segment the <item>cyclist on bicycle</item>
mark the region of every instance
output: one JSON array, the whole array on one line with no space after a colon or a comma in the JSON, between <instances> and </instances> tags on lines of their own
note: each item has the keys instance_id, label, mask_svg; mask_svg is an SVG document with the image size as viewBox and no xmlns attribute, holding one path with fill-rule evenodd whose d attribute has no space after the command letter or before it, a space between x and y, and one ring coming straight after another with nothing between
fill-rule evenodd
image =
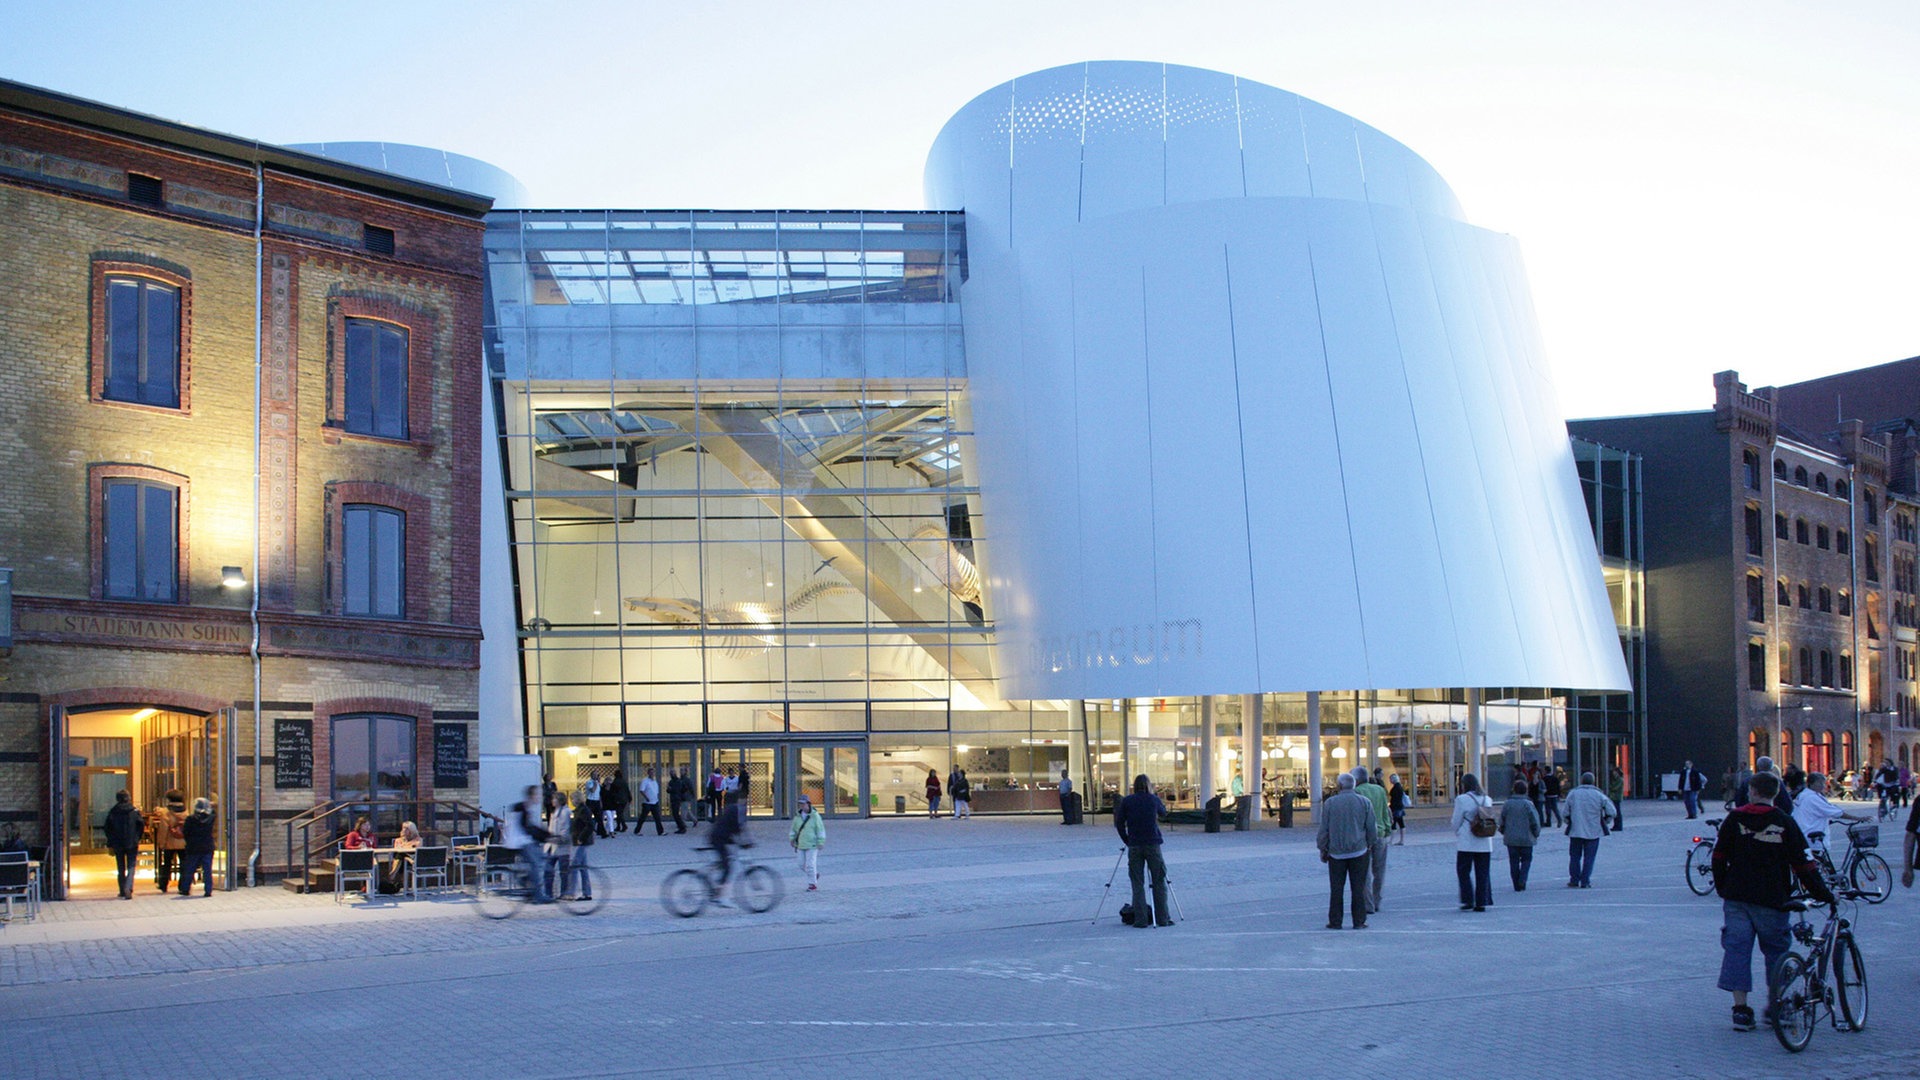
<instances>
[{"instance_id":1,"label":"cyclist on bicycle","mask_svg":"<svg viewBox=\"0 0 1920 1080\"><path fill-rule=\"evenodd\" d=\"M1826 798L1827 780L1826 774L1815 772L1806 775L1806 786L1800 795L1795 798L1792 818L1806 836L1810 846L1810 854L1823 854L1827 851L1826 838L1829 823L1835 821L1848 823L1868 821L1865 816L1848 813Z\"/></svg>"},{"instance_id":2,"label":"cyclist on bicycle","mask_svg":"<svg viewBox=\"0 0 1920 1080\"><path fill-rule=\"evenodd\" d=\"M736 842L747 847L753 846L745 835L750 776L743 772L738 778L737 794L730 794L710 825L708 843L713 848L719 869L717 890L712 902L716 907L733 907L728 898L732 867L731 848Z\"/></svg>"},{"instance_id":3,"label":"cyclist on bicycle","mask_svg":"<svg viewBox=\"0 0 1920 1080\"><path fill-rule=\"evenodd\" d=\"M1889 816L1890 803L1899 789L1899 777L1891 759L1886 759L1879 770L1874 774L1873 785L1878 797L1878 816L1883 819Z\"/></svg>"},{"instance_id":4,"label":"cyclist on bicycle","mask_svg":"<svg viewBox=\"0 0 1920 1080\"><path fill-rule=\"evenodd\" d=\"M1788 905L1796 879L1821 903L1833 904L1834 896L1809 857L1806 836L1790 816L1772 804L1780 789L1780 777L1768 772L1758 772L1749 780L1749 801L1730 812L1719 829L1712 857L1715 887L1723 900L1722 963L1717 986L1733 994L1732 1023L1736 1030L1754 1030L1756 1016L1746 1000L1752 988L1751 952L1756 939L1763 955L1770 992L1791 939Z\"/></svg>"},{"instance_id":5,"label":"cyclist on bicycle","mask_svg":"<svg viewBox=\"0 0 1920 1080\"><path fill-rule=\"evenodd\" d=\"M546 858L544 845L553 836L541 823L543 800L540 785L530 785L525 790L524 799L510 808L506 818L501 820L503 845L517 848L525 857L531 879L529 883L535 903L552 903L546 884Z\"/></svg>"}]
</instances>

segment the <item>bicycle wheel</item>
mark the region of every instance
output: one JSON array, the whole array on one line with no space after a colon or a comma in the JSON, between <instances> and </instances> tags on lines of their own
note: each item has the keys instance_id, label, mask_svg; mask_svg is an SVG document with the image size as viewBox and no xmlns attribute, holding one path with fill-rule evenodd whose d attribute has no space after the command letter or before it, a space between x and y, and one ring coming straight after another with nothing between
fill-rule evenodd
<instances>
[{"instance_id":1,"label":"bicycle wheel","mask_svg":"<svg viewBox=\"0 0 1920 1080\"><path fill-rule=\"evenodd\" d=\"M661 890L661 901L666 910L675 916L686 918L697 916L709 901L710 891L706 877L700 871L688 868L676 871L664 880Z\"/></svg>"},{"instance_id":2,"label":"bicycle wheel","mask_svg":"<svg viewBox=\"0 0 1920 1080\"><path fill-rule=\"evenodd\" d=\"M1808 1046L1818 1019L1820 995L1814 984L1816 978L1807 957L1795 953L1788 956L1782 963L1778 984L1770 996L1769 1013L1774 1032L1782 1046L1792 1052L1800 1052Z\"/></svg>"},{"instance_id":3,"label":"bicycle wheel","mask_svg":"<svg viewBox=\"0 0 1920 1080\"><path fill-rule=\"evenodd\" d=\"M506 919L514 915L528 899L529 877L524 863L517 863L511 874L503 874L497 871L484 875L478 884L475 897L478 911L483 917L496 920Z\"/></svg>"},{"instance_id":4,"label":"bicycle wheel","mask_svg":"<svg viewBox=\"0 0 1920 1080\"><path fill-rule=\"evenodd\" d=\"M748 911L759 913L768 911L779 903L784 894L784 885L779 875L766 866L756 865L748 868L741 877L739 885L739 901Z\"/></svg>"},{"instance_id":5,"label":"bicycle wheel","mask_svg":"<svg viewBox=\"0 0 1920 1080\"><path fill-rule=\"evenodd\" d=\"M1857 858L1850 873L1852 887L1866 894L1865 899L1872 904L1882 904L1891 894L1893 877L1887 861L1875 852L1865 852Z\"/></svg>"},{"instance_id":6,"label":"bicycle wheel","mask_svg":"<svg viewBox=\"0 0 1920 1080\"><path fill-rule=\"evenodd\" d=\"M1713 842L1702 839L1691 848L1686 858L1686 877L1688 886L1695 895L1706 896L1714 891L1711 858Z\"/></svg>"},{"instance_id":7,"label":"bicycle wheel","mask_svg":"<svg viewBox=\"0 0 1920 1080\"><path fill-rule=\"evenodd\" d=\"M1867 1022L1869 999L1864 963L1852 934L1842 932L1837 940L1833 960L1833 980L1836 986L1840 1013L1847 1027L1853 1031L1863 1030Z\"/></svg>"},{"instance_id":8,"label":"bicycle wheel","mask_svg":"<svg viewBox=\"0 0 1920 1080\"><path fill-rule=\"evenodd\" d=\"M577 890L581 884L581 875L585 874L588 896L575 895L559 902L569 914L578 916L591 914L599 909L608 899L610 892L609 879L603 870L593 867L573 870L571 886Z\"/></svg>"}]
</instances>

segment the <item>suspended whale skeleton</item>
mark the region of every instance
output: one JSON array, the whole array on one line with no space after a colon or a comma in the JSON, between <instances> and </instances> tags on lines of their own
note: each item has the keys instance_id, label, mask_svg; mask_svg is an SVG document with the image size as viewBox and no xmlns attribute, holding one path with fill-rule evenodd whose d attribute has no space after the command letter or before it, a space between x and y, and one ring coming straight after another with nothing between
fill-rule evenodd
<instances>
[{"instance_id":1,"label":"suspended whale skeleton","mask_svg":"<svg viewBox=\"0 0 1920 1080\"><path fill-rule=\"evenodd\" d=\"M755 601L735 602L708 608L689 598L653 596L624 598L623 602L628 611L649 617L660 623L677 626L697 626L720 631L720 646L728 657L743 658L761 654L777 644L777 635L766 631L784 624L788 617L826 596L861 593L853 584L823 581L804 586L778 605ZM963 602L978 604L981 596L978 568L935 526L924 526L913 535L916 540L938 539L944 541L922 565L942 585ZM738 632L725 632L734 627L743 628Z\"/></svg>"}]
</instances>

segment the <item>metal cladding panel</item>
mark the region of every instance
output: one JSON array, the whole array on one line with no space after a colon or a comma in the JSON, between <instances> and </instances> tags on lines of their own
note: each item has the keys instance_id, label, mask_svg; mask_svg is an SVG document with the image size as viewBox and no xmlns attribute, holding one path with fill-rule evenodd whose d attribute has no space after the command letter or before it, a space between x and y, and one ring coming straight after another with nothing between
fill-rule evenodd
<instances>
[{"instance_id":1,"label":"metal cladding panel","mask_svg":"<svg viewBox=\"0 0 1920 1080\"><path fill-rule=\"evenodd\" d=\"M976 98L941 133L927 171L929 197L968 209L970 270L963 305L983 502L994 523L989 582L1003 654L1002 689L1014 700L1427 686L1625 687L1627 676L1513 243L1459 221L1451 191L1416 154L1351 118L1270 87L1169 65L1102 63L1046 71ZM1011 168L994 172L985 151L996 130L1012 142ZM1015 226L995 228L1009 204Z\"/></svg>"}]
</instances>

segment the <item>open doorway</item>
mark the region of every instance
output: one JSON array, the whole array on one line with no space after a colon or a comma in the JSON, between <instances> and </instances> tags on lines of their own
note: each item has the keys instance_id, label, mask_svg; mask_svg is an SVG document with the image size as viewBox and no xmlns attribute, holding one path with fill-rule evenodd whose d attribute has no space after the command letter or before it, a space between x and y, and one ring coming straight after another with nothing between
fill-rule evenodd
<instances>
[{"instance_id":1,"label":"open doorway","mask_svg":"<svg viewBox=\"0 0 1920 1080\"><path fill-rule=\"evenodd\" d=\"M120 790L127 790L144 818L165 802L169 791L178 791L188 806L199 797L221 806L224 770L218 719L201 713L148 706L118 705L65 713L61 740L66 764L60 796L64 829L65 897L70 899L111 898L118 895L115 861L105 844L104 821ZM135 895L150 893L158 888L153 837L144 836L135 870ZM215 874L224 884L226 837L216 829Z\"/></svg>"}]
</instances>

